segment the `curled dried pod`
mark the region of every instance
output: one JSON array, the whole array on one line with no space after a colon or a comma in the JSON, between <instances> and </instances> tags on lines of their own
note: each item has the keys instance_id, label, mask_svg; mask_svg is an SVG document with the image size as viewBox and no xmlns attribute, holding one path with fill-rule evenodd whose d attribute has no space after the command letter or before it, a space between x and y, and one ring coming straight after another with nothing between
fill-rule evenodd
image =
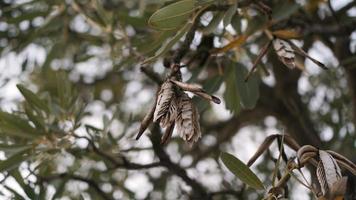
<instances>
[{"instance_id":1,"label":"curled dried pod","mask_svg":"<svg viewBox=\"0 0 356 200\"><path fill-rule=\"evenodd\" d=\"M182 94L178 99L179 114L176 120L176 124L177 130L180 135L190 146L195 142L197 142L201 135L199 120L199 114L197 109L194 105L190 98L186 93L182 93Z\"/></svg>"},{"instance_id":2,"label":"curled dried pod","mask_svg":"<svg viewBox=\"0 0 356 200\"><path fill-rule=\"evenodd\" d=\"M303 145L297 152L297 157L300 165L302 166L306 164L309 160L317 156L318 154L318 149L313 146L309 145Z\"/></svg>"},{"instance_id":3,"label":"curled dried pod","mask_svg":"<svg viewBox=\"0 0 356 200\"><path fill-rule=\"evenodd\" d=\"M273 46L276 53L280 61L289 68L292 69L294 69L296 65L295 62L295 54L293 49L291 45L287 42L283 40L276 38L273 41Z\"/></svg>"}]
</instances>

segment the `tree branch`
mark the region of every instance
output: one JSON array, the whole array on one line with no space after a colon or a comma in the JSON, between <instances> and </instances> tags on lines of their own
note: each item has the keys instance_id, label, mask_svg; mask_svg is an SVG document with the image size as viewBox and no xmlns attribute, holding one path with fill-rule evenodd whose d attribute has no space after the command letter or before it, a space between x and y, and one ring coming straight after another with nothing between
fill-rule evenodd
<instances>
[{"instance_id":1,"label":"tree branch","mask_svg":"<svg viewBox=\"0 0 356 200\"><path fill-rule=\"evenodd\" d=\"M114 199L110 197L99 187L98 183L91 179L82 177L77 175L66 173L63 173L59 174L43 177L38 176L40 182L41 181L49 182L56 179L63 179L67 178L87 183L90 187L94 189L104 200L110 200Z\"/></svg>"},{"instance_id":2,"label":"tree branch","mask_svg":"<svg viewBox=\"0 0 356 200\"><path fill-rule=\"evenodd\" d=\"M195 199L211 199L206 191L206 189L199 183L193 179L189 177L184 169L177 164L172 162L169 157L167 153L165 152L160 143L160 133L159 126L155 123L153 128L151 132L152 132L151 137L150 137L153 147L153 149L155 153L159 159L162 165L166 167L168 171L177 176L183 179L183 181L189 185L192 189L192 198Z\"/></svg>"}]
</instances>

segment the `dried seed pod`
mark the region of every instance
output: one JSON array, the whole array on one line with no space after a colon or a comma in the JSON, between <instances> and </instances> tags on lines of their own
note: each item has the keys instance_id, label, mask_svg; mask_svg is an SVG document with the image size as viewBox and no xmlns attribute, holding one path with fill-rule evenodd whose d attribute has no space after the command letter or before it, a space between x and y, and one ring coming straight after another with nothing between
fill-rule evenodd
<instances>
[{"instance_id":1,"label":"dried seed pod","mask_svg":"<svg viewBox=\"0 0 356 200\"><path fill-rule=\"evenodd\" d=\"M175 122L171 123L166 129L164 134L161 138L161 144L163 145L167 144L172 135L175 125Z\"/></svg>"},{"instance_id":2,"label":"dried seed pod","mask_svg":"<svg viewBox=\"0 0 356 200\"><path fill-rule=\"evenodd\" d=\"M201 137L201 134L199 120L199 114L197 109L194 105L189 96L185 93L184 93L179 97L178 102L178 104L180 112L179 113L176 121L177 129L180 135L190 146L195 142Z\"/></svg>"},{"instance_id":3,"label":"dried seed pod","mask_svg":"<svg viewBox=\"0 0 356 200\"><path fill-rule=\"evenodd\" d=\"M308 160L317 156L318 151L314 146L308 145L303 145L297 152L297 157L299 161L300 165L302 165L303 166L306 162L310 161Z\"/></svg>"},{"instance_id":4,"label":"dried seed pod","mask_svg":"<svg viewBox=\"0 0 356 200\"><path fill-rule=\"evenodd\" d=\"M220 104L221 102L221 101L218 97L211 95L210 95L205 91L203 89L200 85L195 84L191 84L178 81L174 80L170 80L170 81L183 90L187 91L192 92L196 95L197 95L209 101L211 101L217 104Z\"/></svg>"},{"instance_id":5,"label":"dried seed pod","mask_svg":"<svg viewBox=\"0 0 356 200\"><path fill-rule=\"evenodd\" d=\"M317 167L317 177L321 187L322 192L325 197L329 196L340 195L341 194L332 194L331 191L335 192L333 193L338 193L342 192L343 188L344 187L340 185L340 181L342 178L341 171L337 163L333 157L327 152L322 150L319 150L319 156L320 160Z\"/></svg>"},{"instance_id":6,"label":"dried seed pod","mask_svg":"<svg viewBox=\"0 0 356 200\"><path fill-rule=\"evenodd\" d=\"M328 153L337 161L338 165L346 169L354 175L356 176L356 165L352 162L342 155L330 150L327 150Z\"/></svg>"},{"instance_id":7,"label":"dried seed pod","mask_svg":"<svg viewBox=\"0 0 356 200\"><path fill-rule=\"evenodd\" d=\"M156 122L160 122L161 127L165 127L172 123L175 119L177 115L177 111L176 100L175 102L176 97L173 84L169 81L167 81L162 84L159 92L157 98L156 108L154 112L153 121Z\"/></svg>"},{"instance_id":8,"label":"dried seed pod","mask_svg":"<svg viewBox=\"0 0 356 200\"><path fill-rule=\"evenodd\" d=\"M284 64L289 68L291 69L295 68L296 64L295 63L295 54L293 49L289 43L283 40L277 38L273 40L273 46L280 61Z\"/></svg>"},{"instance_id":9,"label":"dried seed pod","mask_svg":"<svg viewBox=\"0 0 356 200\"><path fill-rule=\"evenodd\" d=\"M145 116L141 123L138 134L137 133L136 140L137 140L141 137L144 132L152 121L156 105L153 105L153 106L150 110Z\"/></svg>"}]
</instances>

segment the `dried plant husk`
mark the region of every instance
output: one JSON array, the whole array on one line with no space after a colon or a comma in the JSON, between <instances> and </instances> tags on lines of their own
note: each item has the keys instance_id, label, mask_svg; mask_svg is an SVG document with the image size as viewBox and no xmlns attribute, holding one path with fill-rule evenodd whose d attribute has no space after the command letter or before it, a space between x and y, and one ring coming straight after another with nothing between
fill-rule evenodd
<instances>
[{"instance_id":1,"label":"dried plant husk","mask_svg":"<svg viewBox=\"0 0 356 200\"><path fill-rule=\"evenodd\" d=\"M277 38L273 40L273 46L278 57L281 62L289 68L292 69L294 69L296 65L295 60L295 53L293 49L289 43L283 40Z\"/></svg>"},{"instance_id":2,"label":"dried plant husk","mask_svg":"<svg viewBox=\"0 0 356 200\"><path fill-rule=\"evenodd\" d=\"M165 81L161 86L159 93L158 93L156 106L153 117L153 121L156 122L160 122L160 127L164 128L170 125L174 121L177 116L177 114L176 95L174 89L174 85L169 81Z\"/></svg>"},{"instance_id":3,"label":"dried plant husk","mask_svg":"<svg viewBox=\"0 0 356 200\"><path fill-rule=\"evenodd\" d=\"M178 101L179 113L177 118L176 121L176 127L178 132L183 139L184 140L185 140L191 147L195 141L196 143L201 136L201 133L199 121L199 114L197 109L194 105L191 99L186 93L183 93L179 96Z\"/></svg>"},{"instance_id":4,"label":"dried plant husk","mask_svg":"<svg viewBox=\"0 0 356 200\"><path fill-rule=\"evenodd\" d=\"M344 194L346 190L346 182L344 178L342 176L340 168L337 163L335 159L327 151L319 150L319 158L320 160L317 167L317 176L319 183L320 184L323 196L327 198L328 199L333 199L330 197L340 196L344 195Z\"/></svg>"}]
</instances>

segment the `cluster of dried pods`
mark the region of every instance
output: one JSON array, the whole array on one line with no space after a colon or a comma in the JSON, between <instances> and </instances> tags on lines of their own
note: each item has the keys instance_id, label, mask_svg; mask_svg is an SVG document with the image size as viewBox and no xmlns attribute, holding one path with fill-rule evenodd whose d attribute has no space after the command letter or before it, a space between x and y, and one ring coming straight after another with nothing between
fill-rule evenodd
<instances>
[{"instance_id":1,"label":"cluster of dried pods","mask_svg":"<svg viewBox=\"0 0 356 200\"><path fill-rule=\"evenodd\" d=\"M280 61L286 66L290 69L294 69L297 65L295 58L296 58L296 54L309 59L324 70L328 69L324 64L318 61L310 56L302 49L296 45L291 41L282 39L271 35L271 33L267 31L266 33L269 37L270 39L269 40L262 48L253 64L253 66L248 75L246 76L245 80L246 82L256 68L258 63L262 60L263 56L266 55L267 51L269 50L271 45L273 44L273 48Z\"/></svg>"},{"instance_id":2,"label":"cluster of dried pods","mask_svg":"<svg viewBox=\"0 0 356 200\"><path fill-rule=\"evenodd\" d=\"M201 137L201 133L199 121L199 114L197 109L193 103L191 98L183 91L188 91L193 93L198 96L218 104L221 102L219 98L208 94L202 89L202 87L196 84L190 84L182 82L180 69L180 65L176 64L171 64L171 72L160 88L157 94L155 104L142 120L138 135L135 139L139 139L151 122L159 122L160 126L165 129L165 132L161 139L161 144L166 144L171 137L175 127L179 134L190 146Z\"/></svg>"},{"instance_id":3,"label":"cluster of dried pods","mask_svg":"<svg viewBox=\"0 0 356 200\"><path fill-rule=\"evenodd\" d=\"M356 165L345 157L333 151L329 150L321 150L313 146L309 145L300 146L291 136L285 135L281 135L278 134L274 135L268 136L260 146L254 155L250 159L246 165L251 166L270 146L274 140L281 141L292 149L296 151L297 161L298 159L298 164L291 162L290 170L303 168L307 163L309 163L316 167L316 176L320 186L321 190L317 195L319 200L329 200L342 199L345 194L347 185L347 177L342 176L341 169L346 169L352 174L356 176ZM280 191L281 188L276 186L276 187L271 189L268 194L274 193L270 196L277 197L282 193L284 193ZM277 198L266 198L269 199L279 199ZM283 183L278 186L281 186L285 183ZM285 182L288 179L284 179ZM286 173L289 175L290 172Z\"/></svg>"},{"instance_id":4,"label":"cluster of dried pods","mask_svg":"<svg viewBox=\"0 0 356 200\"><path fill-rule=\"evenodd\" d=\"M318 198L321 199L342 199L346 191L347 183L347 177L341 174L340 166L347 170L356 176L356 165L352 162L343 156L333 151L329 150L320 150L310 145L305 145L300 148L297 153L298 160L300 165L302 166L309 161L317 167L316 173L321 189L321 193Z\"/></svg>"}]
</instances>

